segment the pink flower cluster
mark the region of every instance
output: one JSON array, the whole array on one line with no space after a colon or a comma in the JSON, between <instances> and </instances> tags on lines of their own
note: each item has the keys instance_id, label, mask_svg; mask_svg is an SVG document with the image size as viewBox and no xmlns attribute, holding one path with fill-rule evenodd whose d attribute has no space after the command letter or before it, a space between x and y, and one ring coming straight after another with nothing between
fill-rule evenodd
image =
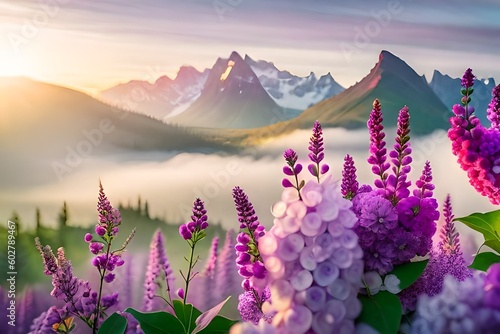
<instances>
[{"instance_id":1,"label":"pink flower cluster","mask_svg":"<svg viewBox=\"0 0 500 334\"><path fill-rule=\"evenodd\" d=\"M462 82L463 87L462 92L462 105L457 104L453 106L452 110L454 114L450 119L451 127L448 132L448 136L452 143L452 153L458 158L458 162L463 170L467 172L471 185L482 195L488 197L493 204L500 204L500 89L500 85L496 86L492 92L492 99L488 107L487 116L491 123L490 128L485 128L474 114L474 108L469 105L473 91L473 77L472 70L468 69L465 73Z\"/></svg>"},{"instance_id":2,"label":"pink flower cluster","mask_svg":"<svg viewBox=\"0 0 500 334\"><path fill-rule=\"evenodd\" d=\"M269 283L271 294L270 302L263 308L275 312L272 324L282 333L307 333L312 331L316 333L354 332L354 320L361 312L361 305L357 298L357 293L362 284L363 266L363 254L356 235L352 229L357 220L350 209L351 202L343 198L337 183L328 177L320 183L309 181L300 189L301 201L295 189L288 188L283 191L281 200L273 206L272 212L275 217L274 224L268 233L260 239L259 249L269 274Z\"/></svg>"}]
</instances>

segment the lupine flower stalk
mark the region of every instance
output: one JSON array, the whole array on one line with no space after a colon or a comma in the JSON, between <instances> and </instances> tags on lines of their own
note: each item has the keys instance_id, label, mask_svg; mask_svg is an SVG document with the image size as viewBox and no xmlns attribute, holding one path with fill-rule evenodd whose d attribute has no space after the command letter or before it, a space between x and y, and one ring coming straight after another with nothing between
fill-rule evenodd
<instances>
[{"instance_id":1,"label":"lupine flower stalk","mask_svg":"<svg viewBox=\"0 0 500 334\"><path fill-rule=\"evenodd\" d=\"M373 104L373 108L367 123L370 135L370 157L367 159L368 163L372 165L372 172L380 178L375 181L376 188L383 189L385 192L388 175L386 171L390 168L390 164L386 162L387 158L387 150L385 147L386 143L384 140L385 136L383 124L383 117L379 100L377 98Z\"/></svg>"},{"instance_id":2,"label":"lupine flower stalk","mask_svg":"<svg viewBox=\"0 0 500 334\"><path fill-rule=\"evenodd\" d=\"M282 178L282 186L286 188L292 188L296 189L299 197L300 197L300 190L304 183L305 182L299 182L298 176L302 170L302 164L297 163L298 157L297 153L291 149L287 149L284 153L284 158L287 165L283 167L283 171L285 175L289 176L293 176L295 181L295 185L287 178Z\"/></svg>"},{"instance_id":3,"label":"lupine flower stalk","mask_svg":"<svg viewBox=\"0 0 500 334\"><path fill-rule=\"evenodd\" d=\"M265 230L259 221L252 204L243 190L239 187L233 188L233 197L238 217L240 232L237 236L237 243L235 247L237 256L236 261L238 272L244 279L242 285L245 292L239 296L239 301L238 308L243 320L257 324L260 319L265 317L262 311L262 305L269 297L269 291L266 287L267 283L268 274L259 251L259 241L265 234ZM294 162L289 166L294 167Z\"/></svg>"},{"instance_id":4,"label":"lupine flower stalk","mask_svg":"<svg viewBox=\"0 0 500 334\"><path fill-rule=\"evenodd\" d=\"M317 121L315 121L312 131L314 131L310 139L309 145L309 150L310 152L308 156L313 163L308 165L308 169L311 174L316 177L318 182L320 181L320 176L328 172L329 166L326 164L319 165L324 158L324 149L323 144L322 129L320 123Z\"/></svg>"},{"instance_id":5,"label":"lupine flower stalk","mask_svg":"<svg viewBox=\"0 0 500 334\"><path fill-rule=\"evenodd\" d=\"M175 286L175 279L173 271L166 256L164 236L160 229L157 229L152 238L150 245L150 250L148 263L146 271L146 277L144 285L145 291L142 308L143 311L153 311L158 310L158 305L154 302L154 298L158 290L162 290L164 288L167 294L167 304L173 308L172 304L171 291ZM166 286L162 286L165 282Z\"/></svg>"},{"instance_id":6,"label":"lupine flower stalk","mask_svg":"<svg viewBox=\"0 0 500 334\"><path fill-rule=\"evenodd\" d=\"M54 298L62 300L65 304L59 312L61 330L66 326L70 330L68 325L72 320L72 316L76 316L86 323L92 330L96 334L101 320L106 316L105 311L118 303L118 293L105 296L102 295L103 282L109 283L113 281L115 277L113 270L124 263L121 254L134 235L134 230L129 236L120 249L111 251L112 241L117 234L121 219L120 213L112 207L104 192L100 183L98 206L99 221L95 228L98 239L88 232L84 237L85 242L89 243L89 251L95 255L91 262L98 270L100 277L100 283L98 292L92 290L88 281L84 281L73 275L73 269L71 263L66 257L63 247L57 249L57 258L48 245L42 246L39 239L35 238L35 244L42 257L45 275L52 275L52 284L54 288L51 293Z\"/></svg>"},{"instance_id":7,"label":"lupine flower stalk","mask_svg":"<svg viewBox=\"0 0 500 334\"><path fill-rule=\"evenodd\" d=\"M236 262L236 257L234 237L234 231L229 229L226 233L225 241L217 261L217 267L215 281L216 281L215 296L215 301L223 300L226 295L232 295L239 291L240 285L238 278Z\"/></svg>"},{"instance_id":8,"label":"lupine flower stalk","mask_svg":"<svg viewBox=\"0 0 500 334\"><path fill-rule=\"evenodd\" d=\"M500 204L500 130L499 126L500 102L500 84L493 89L492 95L492 99L488 107L487 116L491 123L490 128L486 128L481 125L480 120L474 115L474 108L469 105L473 91L474 76L471 69L467 69L462 79L462 94L461 105L458 104L454 105L452 110L454 114L450 119L451 128L448 131L448 136L452 143L452 153L458 158L457 160L463 170L466 171L471 185L482 195L488 197L493 204Z\"/></svg>"},{"instance_id":9,"label":"lupine flower stalk","mask_svg":"<svg viewBox=\"0 0 500 334\"><path fill-rule=\"evenodd\" d=\"M400 198L404 198L408 197L409 193L408 187L412 184L407 180L407 176L411 169L411 149L409 132L410 134L409 121L410 117L408 107L405 106L400 110L397 123L398 125L394 148L389 154L393 166L392 168L393 174L389 175L387 179L387 190L386 195L394 205L398 202Z\"/></svg>"},{"instance_id":10,"label":"lupine flower stalk","mask_svg":"<svg viewBox=\"0 0 500 334\"><path fill-rule=\"evenodd\" d=\"M343 178L342 177L341 189L342 195L347 199L352 199L357 193L359 186L357 179L356 173L356 169L353 158L347 154L344 159L344 162L342 174Z\"/></svg>"},{"instance_id":11,"label":"lupine flower stalk","mask_svg":"<svg viewBox=\"0 0 500 334\"><path fill-rule=\"evenodd\" d=\"M182 299L184 304L186 304L189 289L189 285L192 280L198 273L192 273L192 271L197 262L194 258L195 247L198 242L205 238L206 234L205 230L209 226L208 221L207 211L204 206L204 202L200 199L196 198L193 205L192 213L190 222L183 224L179 227L179 233L183 239L187 242L190 247L190 256L188 262L188 270L186 276L182 271L180 272L185 282L185 289L179 289L177 294Z\"/></svg>"},{"instance_id":12,"label":"lupine flower stalk","mask_svg":"<svg viewBox=\"0 0 500 334\"><path fill-rule=\"evenodd\" d=\"M433 193L432 174L430 165L427 161L411 197L409 189L411 182L407 180L407 175L410 171L411 155L411 149L409 141L409 113L407 107L401 108L398 119L398 127L395 146L389 155L391 161L387 162L383 128L381 106L376 99L368 123L370 134L370 155L367 162L372 165L372 172L378 176L374 183L375 189L368 185L360 186L352 200L354 212L358 218L355 230L360 239L360 244L364 252L365 268L369 271L375 271L382 276L389 273L395 265L402 264L409 261L417 255L424 256L432 249L432 237L436 229L436 221L439 217L437 201L432 197ZM353 184L352 177L344 177L344 197L348 192L348 184ZM350 160L345 169L346 175L350 175ZM394 166L389 172L390 164Z\"/></svg>"},{"instance_id":13,"label":"lupine flower stalk","mask_svg":"<svg viewBox=\"0 0 500 334\"><path fill-rule=\"evenodd\" d=\"M440 231L440 240L437 246L432 250L428 264L422 274L413 285L403 291L400 295L401 300L404 308L409 311L415 310L418 297L424 294L430 296L434 296L441 292L443 288L444 277L447 275L453 276L456 280L461 281L472 277L472 270L468 268L460 248L459 235L455 228L453 221L453 216L450 195L446 197L443 209L444 223Z\"/></svg>"},{"instance_id":14,"label":"lupine flower stalk","mask_svg":"<svg viewBox=\"0 0 500 334\"><path fill-rule=\"evenodd\" d=\"M97 255L93 258L92 263L97 269L100 276L99 290L97 297L97 303L94 315L93 330L94 334L96 334L99 326L99 319L104 300L107 304L112 300L117 299L117 294L115 298L111 296L102 297L102 291L104 283L110 283L115 279L114 268L124 265L124 261L121 255L132 238L135 233L135 228L131 233L126 240L122 247L116 250L111 250L113 240L118 233L122 218L119 211L115 208L113 208L104 192L101 182L99 182L99 193L97 206L98 216L98 222L95 227L96 240L92 234L88 233L84 236L84 240L89 244L89 249L92 254Z\"/></svg>"}]
</instances>

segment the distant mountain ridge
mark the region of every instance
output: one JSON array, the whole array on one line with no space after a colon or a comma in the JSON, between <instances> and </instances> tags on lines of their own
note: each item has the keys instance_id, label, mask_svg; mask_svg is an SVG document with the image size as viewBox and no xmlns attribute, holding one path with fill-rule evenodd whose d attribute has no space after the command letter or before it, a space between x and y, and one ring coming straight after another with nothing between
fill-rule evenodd
<instances>
[{"instance_id":1,"label":"distant mountain ridge","mask_svg":"<svg viewBox=\"0 0 500 334\"><path fill-rule=\"evenodd\" d=\"M267 93L250 67L237 52L232 52L228 59L219 58L211 69L200 96L183 112L178 115L168 119L169 123L180 124L186 126L216 128L254 128L273 124L288 119L283 109L276 104Z\"/></svg>"},{"instance_id":2,"label":"distant mountain ridge","mask_svg":"<svg viewBox=\"0 0 500 334\"><path fill-rule=\"evenodd\" d=\"M202 73L190 66L182 66L179 71L174 81L167 76L162 76L153 83L147 81L135 80L106 89L100 93L100 97L103 101L112 105L136 111L166 122L172 122L171 117L175 117L189 108L200 95L205 86L210 70L206 68ZM309 76L305 77L296 76L285 70L278 70L273 63L262 60L254 61L249 55L245 55L244 61L255 74L258 80L267 93L277 105L278 109L282 108L281 115L277 115L281 119L288 119L296 116L309 107L344 90L333 78L329 72L318 79L315 73L311 72ZM245 127L252 127L248 123ZM188 77L191 80L183 80Z\"/></svg>"},{"instance_id":3,"label":"distant mountain ridge","mask_svg":"<svg viewBox=\"0 0 500 334\"><path fill-rule=\"evenodd\" d=\"M419 76L407 63L391 53L385 50L380 53L378 61L367 76L359 82L336 96L325 100L309 108L291 122L291 127L308 127L316 120L321 121L324 126L335 126L351 128L366 126L373 101L377 98L381 102L385 127L396 127L398 112L405 105L409 106L412 133L419 134L429 133L438 128L447 128L446 107L431 89L423 77Z\"/></svg>"},{"instance_id":4,"label":"distant mountain ridge","mask_svg":"<svg viewBox=\"0 0 500 334\"><path fill-rule=\"evenodd\" d=\"M160 77L152 84L146 81L134 80L113 87L105 90L100 93L100 98L107 103L124 109L136 111L155 118L161 120L174 116L183 111L193 102L198 98L208 76L208 69L201 72L190 66L182 66L179 70L175 79L171 79L165 75Z\"/></svg>"},{"instance_id":5,"label":"distant mountain ridge","mask_svg":"<svg viewBox=\"0 0 500 334\"><path fill-rule=\"evenodd\" d=\"M291 74L290 72L277 69L273 63L262 60L256 61L246 54L244 62L247 62L258 77L262 85L277 104L283 107L304 110L325 99L336 95L345 90L333 78L329 72L318 79L315 73L311 72L307 77L299 77Z\"/></svg>"},{"instance_id":6,"label":"distant mountain ridge","mask_svg":"<svg viewBox=\"0 0 500 334\"><path fill-rule=\"evenodd\" d=\"M448 75L444 74L437 70L434 70L433 76L429 84L429 85L440 99L446 106L450 112L453 105L460 103L461 78L452 78ZM491 94L492 90L496 85L494 78L480 79L474 79L474 91L470 105L474 107L476 115L484 125L489 123L486 116L486 112L488 105L492 98Z\"/></svg>"}]
</instances>

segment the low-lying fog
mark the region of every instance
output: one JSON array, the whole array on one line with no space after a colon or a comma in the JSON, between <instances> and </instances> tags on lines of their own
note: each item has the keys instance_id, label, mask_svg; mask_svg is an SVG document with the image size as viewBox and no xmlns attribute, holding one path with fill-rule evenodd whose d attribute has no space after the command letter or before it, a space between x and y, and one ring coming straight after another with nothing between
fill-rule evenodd
<instances>
[{"instance_id":1,"label":"low-lying fog","mask_svg":"<svg viewBox=\"0 0 500 334\"><path fill-rule=\"evenodd\" d=\"M177 222L189 219L189 210L194 199L199 196L205 201L210 221L220 222L226 227L237 227L231 192L232 188L238 185L246 191L254 205L262 223L269 227L272 223L270 205L280 198L283 161L282 152L290 147L298 151L300 160L307 166L308 142L311 132L304 130L273 140L256 149L250 149L237 156L226 156L182 153L173 157L147 153L107 158L88 158L75 170L60 182L55 174L53 184L15 191L0 191L1 207L0 216L9 217L14 209L18 212L25 226L34 226L36 206L40 207L43 221L47 223L55 222L63 201L67 200L71 222L82 225L94 224L96 216L95 208L100 178L111 203L117 206L119 202L136 206L138 196L148 201L151 215ZM460 169L455 158L451 153L450 144L445 131L437 131L431 135L419 138L412 138L413 158L411 180L418 178L426 160L430 160L436 187L435 194L441 205L447 193L451 193L455 216L459 216L496 209L486 198L479 195L469 184L465 172ZM344 156L348 153L354 157L360 183L373 183L374 177L366 160L368 153L369 138L366 130L349 131L342 129L327 129L324 134L326 150L325 161L330 164L331 171L336 179L340 179ZM386 138L389 150L393 145L394 133L389 133ZM312 178L305 168L301 175L308 180ZM459 226L460 232L467 229Z\"/></svg>"}]
</instances>

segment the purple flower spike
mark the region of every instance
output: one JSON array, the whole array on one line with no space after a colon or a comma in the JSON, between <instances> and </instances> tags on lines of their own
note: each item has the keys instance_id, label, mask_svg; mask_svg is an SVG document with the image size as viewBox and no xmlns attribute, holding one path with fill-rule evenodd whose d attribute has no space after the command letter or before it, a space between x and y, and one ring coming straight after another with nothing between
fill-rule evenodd
<instances>
[{"instance_id":1,"label":"purple flower spike","mask_svg":"<svg viewBox=\"0 0 500 334\"><path fill-rule=\"evenodd\" d=\"M443 226L440 231L440 240L437 248L432 251L427 267L422 274L413 285L401 292L400 297L404 308L410 311L416 310L415 309L419 296L425 294L429 296L434 296L440 293L443 288L444 277L449 274L459 281L463 281L473 276L472 272L467 266L460 249L459 236L455 229L450 196L448 195L444 203L443 214L445 221Z\"/></svg>"},{"instance_id":2,"label":"purple flower spike","mask_svg":"<svg viewBox=\"0 0 500 334\"><path fill-rule=\"evenodd\" d=\"M308 169L311 174L316 177L319 183L320 174L323 174L327 172L329 168L328 165L324 164L320 166L321 161L324 159L324 152L321 124L317 121L315 121L312 131L314 131L310 139L309 145L309 157L313 164L309 164Z\"/></svg>"},{"instance_id":3,"label":"purple flower spike","mask_svg":"<svg viewBox=\"0 0 500 334\"><path fill-rule=\"evenodd\" d=\"M197 242L205 237L205 230L209 225L207 221L208 219L207 214L206 216L207 211L204 207L204 203L201 199L197 198L195 199L193 206L191 218L192 221L185 224L180 225L179 229L179 233L182 238L190 242L196 243Z\"/></svg>"},{"instance_id":4,"label":"purple flower spike","mask_svg":"<svg viewBox=\"0 0 500 334\"><path fill-rule=\"evenodd\" d=\"M286 188L292 187L298 190L299 197L301 199L300 190L303 184L299 184L298 174L302 171L302 165L296 163L298 159L298 155L295 151L291 149L287 149L284 153L284 157L287 164L288 165L283 168L283 172L288 176L294 176L295 182L295 186L291 181L286 178L282 179L282 186Z\"/></svg>"},{"instance_id":5,"label":"purple flower spike","mask_svg":"<svg viewBox=\"0 0 500 334\"><path fill-rule=\"evenodd\" d=\"M342 174L343 178L342 177L341 189L342 195L347 199L352 199L357 193L359 186L357 179L356 173L356 169L353 158L349 155L345 155L344 162Z\"/></svg>"},{"instance_id":6,"label":"purple flower spike","mask_svg":"<svg viewBox=\"0 0 500 334\"><path fill-rule=\"evenodd\" d=\"M413 195L420 198L433 197L433 190L436 188L432 182L432 172L430 162L426 161L421 177L416 182L417 189L413 190Z\"/></svg>"},{"instance_id":7,"label":"purple flower spike","mask_svg":"<svg viewBox=\"0 0 500 334\"><path fill-rule=\"evenodd\" d=\"M370 114L370 117L367 123L370 135L370 157L367 159L368 163L372 165L372 172L381 179L375 181L375 185L377 188L386 189L387 175L386 171L389 169L389 163L386 162L387 156L386 158L387 151L385 147L386 143L384 140L385 137L384 128L382 124L383 118L380 102L377 98L373 104L373 108Z\"/></svg>"},{"instance_id":8,"label":"purple flower spike","mask_svg":"<svg viewBox=\"0 0 500 334\"><path fill-rule=\"evenodd\" d=\"M298 159L298 156L296 152L292 149L287 149L284 153L283 157L284 155L285 160L289 166L293 168Z\"/></svg>"},{"instance_id":9,"label":"purple flower spike","mask_svg":"<svg viewBox=\"0 0 500 334\"><path fill-rule=\"evenodd\" d=\"M410 138L409 134L410 132L409 123L410 117L408 107L405 106L400 110L398 118L398 125L396 141L394 148L389 155L394 166L392 169L394 173L388 177L387 182L386 195L394 205L400 200L407 197L410 192L408 189L412 182L406 180L411 168L410 164L412 160L411 155Z\"/></svg>"},{"instance_id":10,"label":"purple flower spike","mask_svg":"<svg viewBox=\"0 0 500 334\"><path fill-rule=\"evenodd\" d=\"M175 280L173 271L170 266L165 250L165 243L163 234L159 228L153 236L150 245L150 250L145 282L144 289L144 296L142 308L143 311L155 311L160 309L163 305L159 303L158 298L153 298L155 295L157 290L162 289L159 277L165 277L164 282L166 282L166 287L162 287L170 294L170 290L174 288Z\"/></svg>"},{"instance_id":11,"label":"purple flower spike","mask_svg":"<svg viewBox=\"0 0 500 334\"><path fill-rule=\"evenodd\" d=\"M467 88L465 89L472 87L474 84L474 80L475 76L473 75L472 70L471 68L468 68L465 72L461 80L461 83L462 87Z\"/></svg>"},{"instance_id":12,"label":"purple flower spike","mask_svg":"<svg viewBox=\"0 0 500 334\"><path fill-rule=\"evenodd\" d=\"M492 91L492 99L488 106L487 112L487 116L491 123L491 128L500 130L500 85L497 85Z\"/></svg>"},{"instance_id":13,"label":"purple flower spike","mask_svg":"<svg viewBox=\"0 0 500 334\"><path fill-rule=\"evenodd\" d=\"M236 236L237 243L235 247L237 257L235 261L240 275L244 279L242 285L246 292L240 295L238 308L243 320L256 323L264 316L262 312L262 305L269 297L269 290L262 290L265 288L268 274L267 270L263 263L262 257L259 250L259 239L265 235L264 227L260 223L254 209L252 204L243 190L239 187L233 188L233 197L238 215L238 221L240 225L241 232ZM254 313L250 318L250 313Z\"/></svg>"}]
</instances>

